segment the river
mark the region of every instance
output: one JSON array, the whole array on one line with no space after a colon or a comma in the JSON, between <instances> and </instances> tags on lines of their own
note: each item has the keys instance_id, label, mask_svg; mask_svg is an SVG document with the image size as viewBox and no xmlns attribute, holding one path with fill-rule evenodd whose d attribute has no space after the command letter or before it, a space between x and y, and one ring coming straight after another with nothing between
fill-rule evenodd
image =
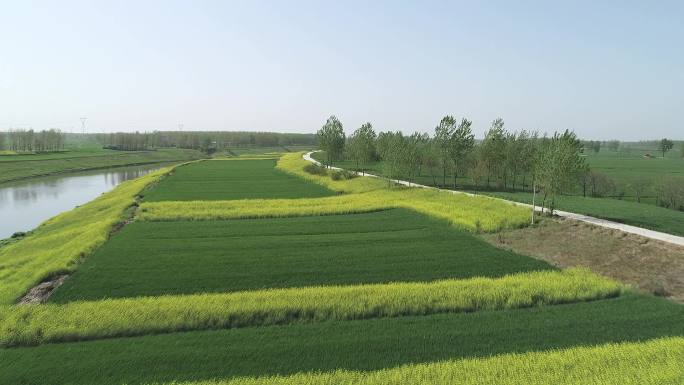
<instances>
[{"instance_id":1,"label":"river","mask_svg":"<svg viewBox=\"0 0 684 385\"><path fill-rule=\"evenodd\" d=\"M136 178L163 167L168 164L149 164L151 165L130 166L55 175L28 179L0 184L0 239L8 238L16 232L32 230L44 221L62 212L67 211L92 200L103 193L109 191L121 182Z\"/></svg>"}]
</instances>

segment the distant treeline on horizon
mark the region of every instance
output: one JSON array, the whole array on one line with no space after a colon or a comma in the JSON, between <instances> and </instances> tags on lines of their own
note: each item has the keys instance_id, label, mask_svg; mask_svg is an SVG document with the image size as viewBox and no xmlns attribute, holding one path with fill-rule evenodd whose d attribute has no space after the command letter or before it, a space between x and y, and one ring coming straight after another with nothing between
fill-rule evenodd
<instances>
[{"instance_id":1,"label":"distant treeline on horizon","mask_svg":"<svg viewBox=\"0 0 684 385\"><path fill-rule=\"evenodd\" d=\"M0 131L0 150L44 152L45 151L59 151L70 145L85 144L99 145L110 149L134 151L173 147L209 151L218 151L230 148L258 147L301 146L315 146L319 143L315 134L233 131L164 131L142 132L90 133L64 133L55 129L36 131L29 129L17 129L6 131Z\"/></svg>"}]
</instances>

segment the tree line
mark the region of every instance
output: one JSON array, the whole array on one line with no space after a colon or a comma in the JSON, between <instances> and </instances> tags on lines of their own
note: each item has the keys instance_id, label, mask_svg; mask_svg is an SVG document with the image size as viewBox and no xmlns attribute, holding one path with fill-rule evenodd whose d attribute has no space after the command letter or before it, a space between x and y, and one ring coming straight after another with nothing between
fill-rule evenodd
<instances>
[{"instance_id":1,"label":"tree line","mask_svg":"<svg viewBox=\"0 0 684 385\"><path fill-rule=\"evenodd\" d=\"M35 131L32 129L11 129L4 132L0 130L0 150L5 150L27 152L43 152L64 150L65 134L58 130L54 129Z\"/></svg>"},{"instance_id":2,"label":"tree line","mask_svg":"<svg viewBox=\"0 0 684 385\"><path fill-rule=\"evenodd\" d=\"M121 132L106 134L98 134L100 141L105 148L131 151L171 147L200 150L206 152L221 151L232 148L259 147L275 147L305 145L317 146L317 139L315 135L309 134L276 133L268 132L237 132L177 131L155 131L142 133L138 132L130 133Z\"/></svg>"},{"instance_id":3,"label":"tree line","mask_svg":"<svg viewBox=\"0 0 684 385\"><path fill-rule=\"evenodd\" d=\"M381 174L389 180L403 178L413 183L418 176L428 176L433 186L445 188L458 188L459 177L469 177L475 189L508 189L539 192L541 205L553 212L559 195L581 187L584 195L599 196L606 177L602 174L592 171L582 155L586 152L598 152L603 144L610 149L619 147L619 141L600 142L579 140L574 132L568 130L541 136L538 132L525 130L512 132L507 130L503 118L494 120L481 141L475 140L472 130L472 122L465 117L459 120L452 116L445 116L434 129L432 135L425 133L406 135L399 131L375 132L371 123L366 123L354 131L351 136L346 138L341 121L332 115L317 133L320 148L326 152L325 164L330 165L336 160L347 159L353 161L357 171L364 172L371 162L381 161ZM672 187L662 186L661 191L676 190ZM668 200L663 192L661 203ZM677 201L669 205L679 207Z\"/></svg>"}]
</instances>

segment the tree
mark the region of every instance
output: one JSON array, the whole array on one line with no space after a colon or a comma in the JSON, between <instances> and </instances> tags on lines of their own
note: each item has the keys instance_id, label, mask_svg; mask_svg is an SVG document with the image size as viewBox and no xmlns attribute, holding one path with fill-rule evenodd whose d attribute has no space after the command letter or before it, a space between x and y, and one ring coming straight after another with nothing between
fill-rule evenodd
<instances>
[{"instance_id":1,"label":"tree","mask_svg":"<svg viewBox=\"0 0 684 385\"><path fill-rule=\"evenodd\" d=\"M667 151L671 150L674 146L674 142L673 141L666 138L664 138L659 142L658 146L658 150L662 152L664 158Z\"/></svg>"},{"instance_id":2,"label":"tree","mask_svg":"<svg viewBox=\"0 0 684 385\"><path fill-rule=\"evenodd\" d=\"M527 175L533 174L535 165L539 143L539 135L537 131L529 133L523 131L527 136L522 141L522 147L519 163L519 168L523 177L522 184L522 188L525 189Z\"/></svg>"},{"instance_id":3,"label":"tree","mask_svg":"<svg viewBox=\"0 0 684 385\"><path fill-rule=\"evenodd\" d=\"M462 167L465 160L473 149L474 143L474 136L471 130L472 121L463 118L461 122L456 129L452 131L449 142L449 156L453 166L453 186L456 190L456 183L458 167Z\"/></svg>"},{"instance_id":4,"label":"tree","mask_svg":"<svg viewBox=\"0 0 684 385\"><path fill-rule=\"evenodd\" d=\"M611 195L615 191L616 187L615 182L611 178L604 174L596 171L590 171L588 177L589 184L591 188L591 196L596 197L601 197Z\"/></svg>"},{"instance_id":5,"label":"tree","mask_svg":"<svg viewBox=\"0 0 684 385\"><path fill-rule=\"evenodd\" d=\"M371 123L365 123L353 133L348 142L348 150L351 157L356 163L356 167L357 171L365 164L372 160L376 150L375 147L376 134L373 130Z\"/></svg>"},{"instance_id":6,"label":"tree","mask_svg":"<svg viewBox=\"0 0 684 385\"><path fill-rule=\"evenodd\" d=\"M567 130L563 134L555 133L553 137L548 139L543 140L536 163L535 172L539 188L544 191L544 199L542 205L543 208L548 197L550 199L549 206L550 213L553 214L555 207L555 198L575 180L576 176L585 169L585 159L580 155L582 146L574 133Z\"/></svg>"},{"instance_id":7,"label":"tree","mask_svg":"<svg viewBox=\"0 0 684 385\"><path fill-rule=\"evenodd\" d=\"M333 161L340 158L344 150L345 136L341 122L333 115L328 118L325 124L317 133L319 140L319 145L326 153L326 161L328 166L331 166Z\"/></svg>"},{"instance_id":8,"label":"tree","mask_svg":"<svg viewBox=\"0 0 684 385\"><path fill-rule=\"evenodd\" d=\"M612 140L604 143L611 151L617 152L620 146L620 141L616 140Z\"/></svg>"},{"instance_id":9,"label":"tree","mask_svg":"<svg viewBox=\"0 0 684 385\"><path fill-rule=\"evenodd\" d=\"M443 174L443 180L442 187L446 187L446 180L447 170L450 163L450 159L451 145L454 132L456 128L456 121L453 116L447 115L441 119L440 123L435 129L434 142L438 152Z\"/></svg>"},{"instance_id":10,"label":"tree","mask_svg":"<svg viewBox=\"0 0 684 385\"><path fill-rule=\"evenodd\" d=\"M419 133L413 133L412 135L403 139L402 148L401 161L400 159L401 168L405 173L410 184L412 182L415 176L419 172L422 161L422 156L424 136Z\"/></svg>"},{"instance_id":11,"label":"tree","mask_svg":"<svg viewBox=\"0 0 684 385\"><path fill-rule=\"evenodd\" d=\"M438 187L437 186L436 178L440 164L440 154L436 144L435 144L434 140L430 140L423 148L423 164L427 167L432 179L434 187Z\"/></svg>"},{"instance_id":12,"label":"tree","mask_svg":"<svg viewBox=\"0 0 684 385\"><path fill-rule=\"evenodd\" d=\"M651 186L651 181L649 178L643 177L638 177L632 180L629 184L629 186L634 193L636 199L639 204L643 196L648 190Z\"/></svg>"},{"instance_id":13,"label":"tree","mask_svg":"<svg viewBox=\"0 0 684 385\"><path fill-rule=\"evenodd\" d=\"M423 166L427 164L432 148L430 135L426 133L415 133L411 135L411 139L416 145L419 159L417 165L417 177L422 175Z\"/></svg>"},{"instance_id":14,"label":"tree","mask_svg":"<svg viewBox=\"0 0 684 385\"><path fill-rule=\"evenodd\" d=\"M498 118L493 121L490 129L486 132L485 137L481 145L481 150L480 154L487 169L487 186L489 187L492 174L497 177L499 177L504 169L506 141L506 132L504 128L504 122L502 118Z\"/></svg>"},{"instance_id":15,"label":"tree","mask_svg":"<svg viewBox=\"0 0 684 385\"><path fill-rule=\"evenodd\" d=\"M383 175L388 179L388 187L390 187L392 179L396 179L405 163L406 144L405 139L401 133L402 132L381 132L378 136L377 145L378 153L382 161L382 167Z\"/></svg>"},{"instance_id":16,"label":"tree","mask_svg":"<svg viewBox=\"0 0 684 385\"><path fill-rule=\"evenodd\" d=\"M684 178L668 177L669 178L664 178L656 185L656 189L658 196L658 203L663 206L675 210L680 210L684 209Z\"/></svg>"}]
</instances>

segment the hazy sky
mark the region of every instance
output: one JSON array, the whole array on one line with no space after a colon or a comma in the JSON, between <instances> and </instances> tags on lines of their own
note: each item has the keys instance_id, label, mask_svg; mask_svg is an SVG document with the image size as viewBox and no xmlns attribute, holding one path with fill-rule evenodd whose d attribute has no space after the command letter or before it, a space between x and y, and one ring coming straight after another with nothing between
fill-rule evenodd
<instances>
[{"instance_id":1,"label":"hazy sky","mask_svg":"<svg viewBox=\"0 0 684 385\"><path fill-rule=\"evenodd\" d=\"M177 129L178 122L193 130L254 130L314 132L331 113L339 116L349 133L367 120L378 130L431 131L445 113L472 119L479 138L495 117L503 116L509 129L574 130L582 137L599 139L684 138L684 1L538 1L462 2L282 1L264 2L194 1L0 1L0 130L12 127L55 128L80 131L79 117L88 116L88 131Z\"/></svg>"}]
</instances>

